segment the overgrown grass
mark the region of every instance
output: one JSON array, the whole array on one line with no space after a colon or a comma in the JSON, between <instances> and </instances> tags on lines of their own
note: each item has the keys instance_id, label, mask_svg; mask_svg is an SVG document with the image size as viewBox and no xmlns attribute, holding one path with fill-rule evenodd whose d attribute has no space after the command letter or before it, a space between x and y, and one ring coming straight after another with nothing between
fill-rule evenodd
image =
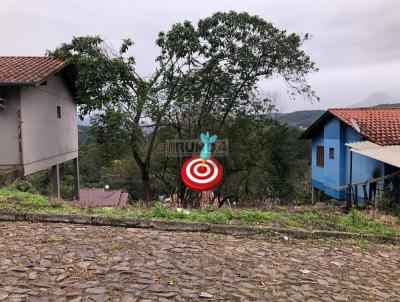
<instances>
[{"instance_id":1,"label":"overgrown grass","mask_svg":"<svg viewBox=\"0 0 400 302\"><path fill-rule=\"evenodd\" d=\"M85 209L73 206L70 202L56 202L39 195L23 192L8 188L0 189L0 210L9 210L22 212L68 214L77 214L96 215L108 217L116 217L132 219L142 218L217 224L229 224L259 226L274 226L312 230L325 230L353 232L390 236L400 236L400 217L385 215L377 215L354 209L348 214L344 214L332 207L327 206L322 208L314 206L296 209L281 208L274 211L264 211L252 209L234 209L230 208L220 209L207 208L200 210L180 211L176 209L168 209L158 203L149 208L132 207L128 209L108 208L99 208Z\"/></svg>"},{"instance_id":2,"label":"overgrown grass","mask_svg":"<svg viewBox=\"0 0 400 302\"><path fill-rule=\"evenodd\" d=\"M387 225L384 221L371 219L366 217L362 212L352 209L349 214L345 215L340 215L338 223L339 229L346 232L355 232L367 234L374 234L386 236L400 236L400 222L398 217L393 217L397 219L397 223L393 225Z\"/></svg>"},{"instance_id":3,"label":"overgrown grass","mask_svg":"<svg viewBox=\"0 0 400 302\"><path fill-rule=\"evenodd\" d=\"M37 194L28 193L9 188L0 189L0 210L11 210L23 212L29 212L52 213L67 214L71 214L80 213L79 209L76 208L65 202L60 203L56 206L53 205L50 199Z\"/></svg>"},{"instance_id":4,"label":"overgrown grass","mask_svg":"<svg viewBox=\"0 0 400 302\"><path fill-rule=\"evenodd\" d=\"M50 207L49 201L45 197L38 195L32 194L27 192L23 192L7 188L3 189L0 189L0 209L12 209L24 211L37 210L43 208Z\"/></svg>"}]
</instances>

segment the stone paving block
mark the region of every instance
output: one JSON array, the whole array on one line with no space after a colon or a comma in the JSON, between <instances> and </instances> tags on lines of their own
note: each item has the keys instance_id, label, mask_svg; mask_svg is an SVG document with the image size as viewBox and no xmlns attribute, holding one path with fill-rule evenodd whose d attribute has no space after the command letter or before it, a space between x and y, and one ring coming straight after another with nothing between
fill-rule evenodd
<instances>
[{"instance_id":1,"label":"stone paving block","mask_svg":"<svg viewBox=\"0 0 400 302\"><path fill-rule=\"evenodd\" d=\"M132 222L132 226L143 224L147 228L137 229L90 225L111 222L97 217L86 225L54 223L54 220L85 222L71 217L53 217L52 223L0 222L0 231L13 236L0 236L0 301L60 301L89 302L121 301L125 302L142 301L270 301L398 301L400 296L399 268L400 264L400 246L394 245L374 244L364 247L322 241L284 240L268 239L264 236L256 237L223 235L213 236L200 232L174 232L169 230L182 227L181 223L149 222L139 220ZM237 235L238 228L216 226L220 232ZM257 228L244 227L243 232L260 232ZM193 230L204 231L205 225L197 224Z\"/></svg>"}]
</instances>

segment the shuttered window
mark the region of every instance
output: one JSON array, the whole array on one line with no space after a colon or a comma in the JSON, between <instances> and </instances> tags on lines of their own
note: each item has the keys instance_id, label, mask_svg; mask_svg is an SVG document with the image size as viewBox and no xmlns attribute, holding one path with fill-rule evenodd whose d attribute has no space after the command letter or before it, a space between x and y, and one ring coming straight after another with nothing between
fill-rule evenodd
<instances>
[{"instance_id":1,"label":"shuttered window","mask_svg":"<svg viewBox=\"0 0 400 302\"><path fill-rule=\"evenodd\" d=\"M316 159L316 165L320 167L324 167L324 146L317 146Z\"/></svg>"},{"instance_id":2,"label":"shuttered window","mask_svg":"<svg viewBox=\"0 0 400 302\"><path fill-rule=\"evenodd\" d=\"M330 159L334 159L334 148L330 147L332 148L329 148L329 157Z\"/></svg>"}]
</instances>

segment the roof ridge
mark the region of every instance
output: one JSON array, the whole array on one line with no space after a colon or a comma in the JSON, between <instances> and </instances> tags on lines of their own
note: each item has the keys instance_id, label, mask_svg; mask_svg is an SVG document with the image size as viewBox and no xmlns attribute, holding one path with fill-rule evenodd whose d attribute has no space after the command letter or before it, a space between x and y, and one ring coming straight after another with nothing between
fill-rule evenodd
<instances>
[{"instance_id":1,"label":"roof ridge","mask_svg":"<svg viewBox=\"0 0 400 302\"><path fill-rule=\"evenodd\" d=\"M352 110L382 110L393 109L400 110L400 107L393 107L387 106L389 107L358 107L340 108L329 108L327 109L328 111L333 110L347 111Z\"/></svg>"},{"instance_id":2,"label":"roof ridge","mask_svg":"<svg viewBox=\"0 0 400 302\"><path fill-rule=\"evenodd\" d=\"M0 56L0 83L10 85L29 85L27 84L38 85L50 76L61 70L68 65L68 61L61 59L44 56Z\"/></svg>"},{"instance_id":3,"label":"roof ridge","mask_svg":"<svg viewBox=\"0 0 400 302\"><path fill-rule=\"evenodd\" d=\"M47 58L52 59L61 60L61 59L49 57L50 56L1 56L0 54L0 58Z\"/></svg>"},{"instance_id":4,"label":"roof ridge","mask_svg":"<svg viewBox=\"0 0 400 302\"><path fill-rule=\"evenodd\" d=\"M331 116L336 118L349 127L354 128L354 120L359 126L361 130L355 130L365 139L367 139L379 145L400 145L400 107L362 107L360 108L330 108L318 119L302 134L301 138L311 138L314 130L321 126L327 118Z\"/></svg>"}]
</instances>

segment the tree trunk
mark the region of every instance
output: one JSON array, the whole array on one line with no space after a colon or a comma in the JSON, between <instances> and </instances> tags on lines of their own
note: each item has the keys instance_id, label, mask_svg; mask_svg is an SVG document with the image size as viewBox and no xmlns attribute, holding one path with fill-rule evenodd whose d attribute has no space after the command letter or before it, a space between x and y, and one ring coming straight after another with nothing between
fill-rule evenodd
<instances>
[{"instance_id":1,"label":"tree trunk","mask_svg":"<svg viewBox=\"0 0 400 302\"><path fill-rule=\"evenodd\" d=\"M152 201L151 187L150 180L149 171L147 167L146 167L141 171L142 173L142 178L143 192L143 196L144 200L148 203Z\"/></svg>"},{"instance_id":2,"label":"tree trunk","mask_svg":"<svg viewBox=\"0 0 400 302\"><path fill-rule=\"evenodd\" d=\"M143 162L138 152L134 143L132 143L131 147L133 158L134 158L136 163L140 170L142 175L142 181L143 197L144 201L149 202L153 201L152 200L151 188L150 177L149 169L150 164L147 162Z\"/></svg>"}]
</instances>

